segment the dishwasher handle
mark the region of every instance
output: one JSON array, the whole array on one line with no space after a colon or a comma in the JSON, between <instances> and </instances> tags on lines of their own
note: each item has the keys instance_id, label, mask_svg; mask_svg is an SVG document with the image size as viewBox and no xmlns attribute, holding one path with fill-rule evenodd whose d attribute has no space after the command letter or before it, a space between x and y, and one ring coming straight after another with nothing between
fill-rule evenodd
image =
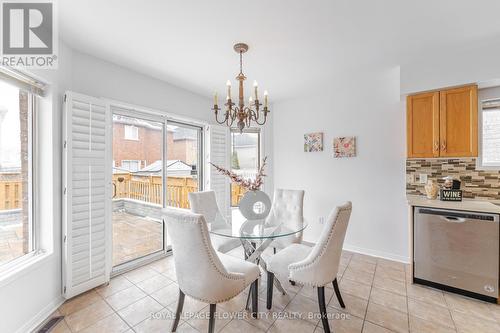
<instances>
[{"instance_id":1,"label":"dishwasher handle","mask_svg":"<svg viewBox=\"0 0 500 333\"><path fill-rule=\"evenodd\" d=\"M458 223L463 223L467 220L466 219L462 217L448 216L440 216L441 219L447 221L445 222Z\"/></svg>"}]
</instances>

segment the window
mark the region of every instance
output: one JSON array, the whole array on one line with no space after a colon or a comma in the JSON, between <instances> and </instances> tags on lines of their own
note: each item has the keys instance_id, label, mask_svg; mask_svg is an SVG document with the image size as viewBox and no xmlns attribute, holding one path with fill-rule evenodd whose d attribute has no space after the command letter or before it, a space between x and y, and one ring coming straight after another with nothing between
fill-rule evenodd
<instances>
[{"instance_id":1,"label":"window","mask_svg":"<svg viewBox=\"0 0 500 333\"><path fill-rule=\"evenodd\" d=\"M245 178L255 179L260 165L260 131L257 129L253 129L245 130L242 134L236 129L231 129L231 170L241 176ZM231 206L238 206L240 199L246 191L240 186L235 184L231 184Z\"/></svg>"},{"instance_id":2,"label":"window","mask_svg":"<svg viewBox=\"0 0 500 333\"><path fill-rule=\"evenodd\" d=\"M27 91L0 79L0 267L34 251L36 236L34 232L33 203L33 174L32 170L33 162L33 122L36 97Z\"/></svg>"},{"instance_id":3,"label":"window","mask_svg":"<svg viewBox=\"0 0 500 333\"><path fill-rule=\"evenodd\" d=\"M141 161L137 160L122 160L121 167L123 169L131 172L135 172L140 170L141 168Z\"/></svg>"},{"instance_id":4,"label":"window","mask_svg":"<svg viewBox=\"0 0 500 333\"><path fill-rule=\"evenodd\" d=\"M139 140L138 131L138 127L129 125L124 125L124 139L127 140L132 140L137 141Z\"/></svg>"},{"instance_id":5,"label":"window","mask_svg":"<svg viewBox=\"0 0 500 333\"><path fill-rule=\"evenodd\" d=\"M480 167L500 167L500 100L491 100L482 102L481 123L481 134L480 132L481 150L480 157L478 161Z\"/></svg>"}]
</instances>

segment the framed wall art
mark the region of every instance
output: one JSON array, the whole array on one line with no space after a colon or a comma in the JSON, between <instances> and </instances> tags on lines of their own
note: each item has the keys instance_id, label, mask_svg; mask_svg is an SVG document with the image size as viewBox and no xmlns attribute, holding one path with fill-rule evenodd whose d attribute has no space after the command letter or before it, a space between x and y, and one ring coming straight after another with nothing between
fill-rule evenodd
<instances>
[{"instance_id":1,"label":"framed wall art","mask_svg":"<svg viewBox=\"0 0 500 333\"><path fill-rule=\"evenodd\" d=\"M337 137L333 139L334 156L335 158L354 157L356 156L356 137L354 136L350 136L348 137Z\"/></svg>"},{"instance_id":2,"label":"framed wall art","mask_svg":"<svg viewBox=\"0 0 500 333\"><path fill-rule=\"evenodd\" d=\"M319 132L314 133L304 134L304 152L316 152L323 151L323 133Z\"/></svg>"}]
</instances>

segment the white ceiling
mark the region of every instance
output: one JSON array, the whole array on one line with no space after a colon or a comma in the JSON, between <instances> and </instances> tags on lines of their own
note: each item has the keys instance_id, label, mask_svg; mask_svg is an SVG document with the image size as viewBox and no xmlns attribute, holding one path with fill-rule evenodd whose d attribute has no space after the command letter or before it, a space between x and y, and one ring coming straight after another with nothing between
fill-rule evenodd
<instances>
[{"instance_id":1,"label":"white ceiling","mask_svg":"<svg viewBox=\"0 0 500 333\"><path fill-rule=\"evenodd\" d=\"M267 89L274 100L290 97L300 92L303 87L318 85L335 75L355 66L379 63L398 65L450 46L492 39L498 42L500 31L500 1L492 0L254 0L218 0L214 1L198 0L65 0L59 1L60 33L63 40L73 48L166 81L209 97L216 89L222 95L227 78L233 79L238 71L238 58L231 45L242 40L250 45L250 50L244 57L244 71L249 79L248 89L254 79L258 80L262 89Z\"/></svg>"}]
</instances>

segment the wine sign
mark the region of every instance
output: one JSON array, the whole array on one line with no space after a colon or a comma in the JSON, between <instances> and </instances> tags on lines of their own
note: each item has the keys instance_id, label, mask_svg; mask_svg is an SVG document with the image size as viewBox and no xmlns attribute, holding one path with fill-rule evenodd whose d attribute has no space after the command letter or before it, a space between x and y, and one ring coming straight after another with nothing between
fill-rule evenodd
<instances>
[{"instance_id":1,"label":"wine sign","mask_svg":"<svg viewBox=\"0 0 500 333\"><path fill-rule=\"evenodd\" d=\"M440 192L440 200L443 201L462 201L462 190L456 189L441 189Z\"/></svg>"}]
</instances>

